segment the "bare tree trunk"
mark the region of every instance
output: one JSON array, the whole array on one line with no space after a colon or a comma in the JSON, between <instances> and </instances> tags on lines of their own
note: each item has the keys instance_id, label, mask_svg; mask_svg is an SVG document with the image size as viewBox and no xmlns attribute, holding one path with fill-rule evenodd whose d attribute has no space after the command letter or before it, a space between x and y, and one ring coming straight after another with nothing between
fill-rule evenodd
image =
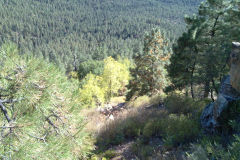
<instances>
[{"instance_id":1,"label":"bare tree trunk","mask_svg":"<svg viewBox=\"0 0 240 160\"><path fill-rule=\"evenodd\" d=\"M206 98L209 96L210 88L210 83L211 82L207 81L205 83L204 89L204 93L203 97Z\"/></svg>"},{"instance_id":2,"label":"bare tree trunk","mask_svg":"<svg viewBox=\"0 0 240 160\"><path fill-rule=\"evenodd\" d=\"M191 77L191 85L190 83L191 87L191 94L193 99L195 99L195 96L193 86L193 75L195 70L196 62L196 57L192 68ZM197 51L197 48L194 49Z\"/></svg>"},{"instance_id":3,"label":"bare tree trunk","mask_svg":"<svg viewBox=\"0 0 240 160\"><path fill-rule=\"evenodd\" d=\"M218 94L218 88L216 86L214 79L212 79L212 84L216 93Z\"/></svg>"},{"instance_id":4,"label":"bare tree trunk","mask_svg":"<svg viewBox=\"0 0 240 160\"><path fill-rule=\"evenodd\" d=\"M213 89L211 89L211 97L213 103L215 101L213 93Z\"/></svg>"}]
</instances>

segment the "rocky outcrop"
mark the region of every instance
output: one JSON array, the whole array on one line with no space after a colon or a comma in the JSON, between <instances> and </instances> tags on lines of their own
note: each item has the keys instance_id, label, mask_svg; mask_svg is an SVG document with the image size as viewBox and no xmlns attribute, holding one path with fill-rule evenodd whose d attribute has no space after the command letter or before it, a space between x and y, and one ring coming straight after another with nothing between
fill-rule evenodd
<instances>
[{"instance_id":1,"label":"rocky outcrop","mask_svg":"<svg viewBox=\"0 0 240 160\"><path fill-rule=\"evenodd\" d=\"M237 92L235 88L233 88L230 82L230 76L226 76L223 80L221 84L220 92L217 99L214 103L209 104L204 110L201 116L201 124L204 129L208 132L210 133L214 133L216 129L219 125L218 120L223 112L228 107L229 103L233 101L240 100L240 93Z\"/></svg>"},{"instance_id":2,"label":"rocky outcrop","mask_svg":"<svg viewBox=\"0 0 240 160\"><path fill-rule=\"evenodd\" d=\"M240 43L234 42L233 44L233 48L230 61L231 65L230 76L226 76L221 83L220 91L217 100L213 103L209 104L204 110L201 116L201 124L205 131L209 133L214 133L219 126L219 119L221 116L224 110L225 110L229 107L229 103L235 101L240 100Z\"/></svg>"},{"instance_id":3,"label":"rocky outcrop","mask_svg":"<svg viewBox=\"0 0 240 160\"><path fill-rule=\"evenodd\" d=\"M234 89L235 88L239 93L240 91L240 43L236 42L233 42L233 49L231 55L231 66L230 73L231 79L231 83Z\"/></svg>"}]
</instances>

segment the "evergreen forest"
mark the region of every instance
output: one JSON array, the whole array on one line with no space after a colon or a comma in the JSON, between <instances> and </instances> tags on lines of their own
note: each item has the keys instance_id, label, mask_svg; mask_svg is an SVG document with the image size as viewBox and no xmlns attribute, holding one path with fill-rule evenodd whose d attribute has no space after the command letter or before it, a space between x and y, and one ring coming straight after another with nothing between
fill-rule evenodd
<instances>
[{"instance_id":1,"label":"evergreen forest","mask_svg":"<svg viewBox=\"0 0 240 160\"><path fill-rule=\"evenodd\" d=\"M135 55L141 54L142 50L143 37L145 33L156 27L160 27L168 37L172 40L179 36L185 30L184 15L194 13L201 0L178 0L180 1L170 0L167 1L163 0L118 0L116 1L102 0L15 0L0 0L0 44L9 41L16 43L22 54L30 53L38 57L43 57L51 62L53 62L60 66L68 69L68 71L73 70L82 62L89 59L98 60L102 60L108 56L116 57L119 55L130 58Z\"/></svg>"}]
</instances>

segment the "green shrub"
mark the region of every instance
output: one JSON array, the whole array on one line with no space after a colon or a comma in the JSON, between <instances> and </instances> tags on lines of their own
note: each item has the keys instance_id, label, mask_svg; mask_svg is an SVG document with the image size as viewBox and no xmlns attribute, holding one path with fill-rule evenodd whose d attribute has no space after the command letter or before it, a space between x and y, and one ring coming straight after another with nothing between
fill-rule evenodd
<instances>
[{"instance_id":1,"label":"green shrub","mask_svg":"<svg viewBox=\"0 0 240 160\"><path fill-rule=\"evenodd\" d=\"M102 155L102 157L105 157L107 159L111 159L117 156L117 155L116 151L112 150L109 150L105 151Z\"/></svg>"},{"instance_id":2,"label":"green shrub","mask_svg":"<svg viewBox=\"0 0 240 160\"><path fill-rule=\"evenodd\" d=\"M144 138L148 139L155 136L161 137L159 136L164 136L165 134L166 123L163 118L159 119L156 119L148 121L145 126L143 130L143 134Z\"/></svg>"},{"instance_id":3,"label":"green shrub","mask_svg":"<svg viewBox=\"0 0 240 160\"><path fill-rule=\"evenodd\" d=\"M147 145L144 143L143 142L141 139L138 139L131 147L131 151L140 159L144 160L148 159L152 159L149 157L152 156L152 155L154 151L153 147L149 145Z\"/></svg>"},{"instance_id":4,"label":"green shrub","mask_svg":"<svg viewBox=\"0 0 240 160\"><path fill-rule=\"evenodd\" d=\"M165 129L165 134L166 132L165 138L165 142L166 146L170 146L169 147L178 145L184 143L192 141L197 138L200 132L200 127L198 122L186 116L182 115L177 115L171 114L165 121L166 128Z\"/></svg>"},{"instance_id":5,"label":"green shrub","mask_svg":"<svg viewBox=\"0 0 240 160\"><path fill-rule=\"evenodd\" d=\"M134 138L140 136L141 131L143 126L140 123L133 119L128 119L122 127L123 127L123 133L126 138Z\"/></svg>"},{"instance_id":6,"label":"green shrub","mask_svg":"<svg viewBox=\"0 0 240 160\"><path fill-rule=\"evenodd\" d=\"M234 141L229 147L229 155L230 153L229 157L234 160L239 160L240 158L240 136L235 136L235 140Z\"/></svg>"},{"instance_id":7,"label":"green shrub","mask_svg":"<svg viewBox=\"0 0 240 160\"><path fill-rule=\"evenodd\" d=\"M178 114L185 114L185 115L189 114L193 114L198 116L206 105L210 102L205 100L198 101L194 101L192 98L183 96L181 95L174 94L172 95L171 95L166 98L165 97L164 103L169 113Z\"/></svg>"},{"instance_id":8,"label":"green shrub","mask_svg":"<svg viewBox=\"0 0 240 160\"><path fill-rule=\"evenodd\" d=\"M177 114L170 114L166 110L153 107L148 108L142 107L132 108L126 115L121 118L114 121L106 125L105 129L101 131L97 141L104 146L115 145L122 143L130 138L133 139L138 139L139 142L134 145L133 150L138 153L145 155L141 145L148 145L151 138L157 137L165 139L164 140L166 148L170 148L175 147L181 144L192 142L198 138L200 134L200 130L199 117L193 116L195 113L192 108L194 108L195 105L200 108L206 102L199 101L185 100L189 102L191 111L183 112L187 114L180 114L181 112ZM147 100L147 104L151 103L149 97L144 96L138 98L137 101L144 102ZM145 149L147 150L150 145ZM141 147L138 150L137 147ZM161 98L156 98L159 100ZM183 98L182 102L183 101L185 103Z\"/></svg>"},{"instance_id":9,"label":"green shrub","mask_svg":"<svg viewBox=\"0 0 240 160\"><path fill-rule=\"evenodd\" d=\"M152 137L162 137L164 138L165 146L170 148L174 146L192 141L198 137L200 133L200 128L199 123L188 116L183 115L169 114L171 115L164 117L160 117L162 118L147 121L144 127L143 132L143 137L147 140Z\"/></svg>"},{"instance_id":10,"label":"green shrub","mask_svg":"<svg viewBox=\"0 0 240 160\"><path fill-rule=\"evenodd\" d=\"M233 136L235 137L229 144L225 143L222 142L222 138L220 137L204 136L198 144L196 144L192 145L191 149L191 153L187 153L188 157L188 160L200 160L204 159L201 157L208 157L208 159L212 159L216 160L220 159L225 160L239 160L240 158L240 137L238 136Z\"/></svg>"},{"instance_id":11,"label":"green shrub","mask_svg":"<svg viewBox=\"0 0 240 160\"><path fill-rule=\"evenodd\" d=\"M230 103L229 104L228 108L223 111L220 118L219 117L219 121L218 119L220 125L219 130L220 133L224 133L226 135L233 134L233 132L239 132L240 130L239 120L237 121L235 120L239 119L240 111L240 100L238 101L234 101Z\"/></svg>"},{"instance_id":12,"label":"green shrub","mask_svg":"<svg viewBox=\"0 0 240 160\"><path fill-rule=\"evenodd\" d=\"M190 153L186 153L187 155L187 160L208 160L208 156L206 151L205 150L201 145L192 145L191 149L194 150Z\"/></svg>"}]
</instances>

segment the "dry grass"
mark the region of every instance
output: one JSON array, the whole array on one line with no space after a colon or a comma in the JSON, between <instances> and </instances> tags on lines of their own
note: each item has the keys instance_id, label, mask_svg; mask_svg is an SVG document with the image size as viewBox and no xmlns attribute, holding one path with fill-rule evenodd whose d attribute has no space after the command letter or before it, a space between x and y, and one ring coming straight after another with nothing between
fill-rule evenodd
<instances>
[{"instance_id":1,"label":"dry grass","mask_svg":"<svg viewBox=\"0 0 240 160\"><path fill-rule=\"evenodd\" d=\"M106 150L111 149L115 146L118 146L132 141L135 146L135 152L130 146L131 153L146 159L149 153L157 156L157 159L179 159L179 157L183 152L182 150L178 151L170 152L166 155L165 152L168 153L167 148L176 149L179 144L186 143L197 137L198 131L198 122L190 115L195 115L195 110L200 108L205 103L195 102L182 96L177 97L171 96L164 99L160 96L149 97L147 96L137 97L135 101L128 102L125 109L118 111L114 116L114 120L110 120L108 117L101 114L94 109L84 111L89 122L86 126L96 135L96 145L98 146L100 154L105 152ZM164 143L161 150L154 152L150 152L157 149L149 143L155 138L160 138ZM123 98L113 98L112 102L122 102ZM162 107L157 107L162 103L167 101L168 106ZM162 155L159 156L159 151Z\"/></svg>"},{"instance_id":2,"label":"dry grass","mask_svg":"<svg viewBox=\"0 0 240 160\"><path fill-rule=\"evenodd\" d=\"M101 129L104 125L107 120L107 117L101 114L95 109L97 108L89 108L87 109L83 109L81 112L81 116L85 117L85 122L87 122L85 128L87 132L95 134L99 132L100 132Z\"/></svg>"},{"instance_id":3,"label":"dry grass","mask_svg":"<svg viewBox=\"0 0 240 160\"><path fill-rule=\"evenodd\" d=\"M133 101L128 102L128 104L127 104L129 108L139 108L144 107L146 108L152 106L159 105L159 103L161 103L163 98L162 97L164 96L160 95L156 95L151 97L144 95L146 96L142 96L137 98Z\"/></svg>"},{"instance_id":4,"label":"dry grass","mask_svg":"<svg viewBox=\"0 0 240 160\"><path fill-rule=\"evenodd\" d=\"M120 96L122 97L115 97L111 98L110 103L110 104L115 105L119 104L120 103L124 103L126 101L126 97L124 96Z\"/></svg>"},{"instance_id":5,"label":"dry grass","mask_svg":"<svg viewBox=\"0 0 240 160\"><path fill-rule=\"evenodd\" d=\"M167 115L167 113L165 110L161 110L154 108L148 109L143 106L135 108L129 108L125 110L113 121L109 121L102 127L98 133L97 138L98 145L102 146L103 147L120 144L124 142L129 140L134 139L142 135L142 132L147 121L148 121L153 118L159 117L163 117Z\"/></svg>"},{"instance_id":6,"label":"dry grass","mask_svg":"<svg viewBox=\"0 0 240 160\"><path fill-rule=\"evenodd\" d=\"M156 105L157 104L161 101L161 97L159 96L155 96L151 98L147 96L141 96L143 97L139 97L134 101L128 102L126 105L126 109L122 110L115 115L114 116L115 120L113 121L109 119L109 117L104 115L99 112L98 112L96 108L90 108L84 109L81 111L81 115L86 118L86 122L88 122L86 125L86 130L92 132L90 133L98 134L104 130L109 130L107 131L111 132L111 130L115 130L120 125L117 123L120 123L129 118L133 117L137 118L138 116L145 120L146 116L150 113L145 113L151 111L147 110L149 111L144 111L147 107ZM121 97L115 97L111 99L110 103L112 106L116 106L117 104L124 103L125 101L125 97L123 96ZM144 115L140 115L141 112ZM140 120L138 121L142 121L144 120Z\"/></svg>"}]
</instances>

